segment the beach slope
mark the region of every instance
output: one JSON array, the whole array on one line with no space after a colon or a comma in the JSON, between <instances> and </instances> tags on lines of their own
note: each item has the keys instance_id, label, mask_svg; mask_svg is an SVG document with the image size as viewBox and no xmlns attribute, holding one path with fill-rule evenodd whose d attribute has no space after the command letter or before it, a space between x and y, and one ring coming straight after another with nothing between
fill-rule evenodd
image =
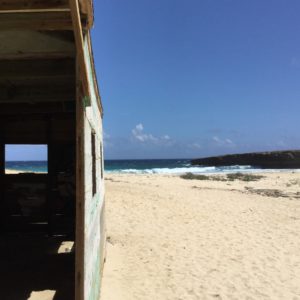
<instances>
[{"instance_id":1,"label":"beach slope","mask_svg":"<svg viewBox=\"0 0 300 300\"><path fill-rule=\"evenodd\" d=\"M256 181L226 180L186 180L176 176L148 175L115 175L107 174L106 183L106 204L108 245L102 290L102 300L139 300L240 299L293 299L300 300L300 173L280 173L263 174L265 177Z\"/></svg>"}]
</instances>

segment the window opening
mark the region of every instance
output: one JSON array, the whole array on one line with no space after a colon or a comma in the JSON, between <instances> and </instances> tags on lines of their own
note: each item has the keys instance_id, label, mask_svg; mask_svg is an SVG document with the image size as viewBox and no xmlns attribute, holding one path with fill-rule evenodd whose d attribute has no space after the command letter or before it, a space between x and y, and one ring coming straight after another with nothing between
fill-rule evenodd
<instances>
[{"instance_id":1,"label":"window opening","mask_svg":"<svg viewBox=\"0 0 300 300\"><path fill-rule=\"evenodd\" d=\"M34 173L38 173L43 174L48 173L48 145L40 145L18 144L5 144L5 174L11 174Z\"/></svg>"},{"instance_id":2,"label":"window opening","mask_svg":"<svg viewBox=\"0 0 300 300\"><path fill-rule=\"evenodd\" d=\"M95 195L97 191L96 178L96 148L95 137L95 133L92 133L91 136L91 141L92 159L92 187L93 195Z\"/></svg>"}]
</instances>

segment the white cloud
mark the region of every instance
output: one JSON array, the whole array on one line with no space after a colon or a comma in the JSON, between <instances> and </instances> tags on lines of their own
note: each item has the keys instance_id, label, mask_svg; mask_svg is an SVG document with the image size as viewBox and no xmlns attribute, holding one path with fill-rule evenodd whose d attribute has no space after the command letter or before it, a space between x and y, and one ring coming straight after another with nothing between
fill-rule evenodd
<instances>
[{"instance_id":1,"label":"white cloud","mask_svg":"<svg viewBox=\"0 0 300 300\"><path fill-rule=\"evenodd\" d=\"M151 134L145 134L144 131L144 127L141 123L137 125L136 125L134 129L132 129L132 133L135 139L141 142L154 141L155 141L158 139Z\"/></svg>"},{"instance_id":2,"label":"white cloud","mask_svg":"<svg viewBox=\"0 0 300 300\"><path fill-rule=\"evenodd\" d=\"M212 138L215 142L220 143L221 142L220 138L216 136L215 136Z\"/></svg>"},{"instance_id":3,"label":"white cloud","mask_svg":"<svg viewBox=\"0 0 300 300\"><path fill-rule=\"evenodd\" d=\"M110 135L108 134L104 131L103 132L103 139L105 140L106 139L110 139Z\"/></svg>"},{"instance_id":4,"label":"white cloud","mask_svg":"<svg viewBox=\"0 0 300 300\"><path fill-rule=\"evenodd\" d=\"M104 131L103 132L103 144L105 148L110 148L114 146L111 139L111 136Z\"/></svg>"},{"instance_id":5,"label":"white cloud","mask_svg":"<svg viewBox=\"0 0 300 300\"><path fill-rule=\"evenodd\" d=\"M225 139L220 138L217 136L213 136L212 139L215 143L216 145L221 146L231 146L231 147L235 146L234 142L231 139L227 138L223 138Z\"/></svg>"},{"instance_id":6,"label":"white cloud","mask_svg":"<svg viewBox=\"0 0 300 300\"><path fill-rule=\"evenodd\" d=\"M203 148L202 145L201 145L198 143L193 143L188 145L190 146L188 147L195 149L202 149Z\"/></svg>"},{"instance_id":7,"label":"white cloud","mask_svg":"<svg viewBox=\"0 0 300 300\"><path fill-rule=\"evenodd\" d=\"M144 128L142 124L141 123L137 125L136 126L136 130L139 131L143 131Z\"/></svg>"},{"instance_id":8,"label":"white cloud","mask_svg":"<svg viewBox=\"0 0 300 300\"><path fill-rule=\"evenodd\" d=\"M138 141L143 143L146 142L150 142L160 144L162 144L166 142L171 140L170 136L166 134L161 137L157 137L150 133L145 133L144 131L144 127L142 123L138 123L131 131L134 139Z\"/></svg>"},{"instance_id":9,"label":"white cloud","mask_svg":"<svg viewBox=\"0 0 300 300\"><path fill-rule=\"evenodd\" d=\"M225 141L227 144L233 144L233 143L230 139L226 138Z\"/></svg>"}]
</instances>

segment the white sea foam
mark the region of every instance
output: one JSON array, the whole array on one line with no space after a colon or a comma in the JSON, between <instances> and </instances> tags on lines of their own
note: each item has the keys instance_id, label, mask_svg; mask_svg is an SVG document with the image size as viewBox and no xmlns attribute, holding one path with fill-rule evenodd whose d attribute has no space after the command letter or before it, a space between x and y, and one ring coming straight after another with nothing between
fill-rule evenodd
<instances>
[{"instance_id":1,"label":"white sea foam","mask_svg":"<svg viewBox=\"0 0 300 300\"><path fill-rule=\"evenodd\" d=\"M182 167L178 168L156 168L144 170L147 172L145 173L162 174L177 174L190 172L193 173L206 173L211 172L216 170L216 168L214 167Z\"/></svg>"},{"instance_id":2,"label":"white sea foam","mask_svg":"<svg viewBox=\"0 0 300 300\"><path fill-rule=\"evenodd\" d=\"M114 173L137 174L181 174L191 172L189 173L202 174L208 174L223 173L246 172L250 172L265 171L267 170L257 169L250 166L239 166L217 167L210 167L182 166L184 167L170 168L163 168L141 169L122 169L110 171L107 171L107 173Z\"/></svg>"}]
</instances>

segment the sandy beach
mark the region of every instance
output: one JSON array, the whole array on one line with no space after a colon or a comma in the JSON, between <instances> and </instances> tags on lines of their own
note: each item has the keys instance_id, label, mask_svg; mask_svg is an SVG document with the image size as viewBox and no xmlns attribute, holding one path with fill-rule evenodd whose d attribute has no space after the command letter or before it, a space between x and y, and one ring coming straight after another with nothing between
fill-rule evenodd
<instances>
[{"instance_id":1,"label":"sandy beach","mask_svg":"<svg viewBox=\"0 0 300 300\"><path fill-rule=\"evenodd\" d=\"M25 171L21 170L23 171L11 169L7 169L6 168L5 173L9 175L15 174L13 175L18 174L34 174L32 173L37 174L47 174L47 172L37 172Z\"/></svg>"},{"instance_id":2,"label":"sandy beach","mask_svg":"<svg viewBox=\"0 0 300 300\"><path fill-rule=\"evenodd\" d=\"M158 175L118 175L106 174L106 219L108 240L107 245L107 257L102 285L102 300L148 300L231 299L281 299L300 300L300 172L262 174L266 177L255 181L246 181L186 180L178 176Z\"/></svg>"},{"instance_id":3,"label":"sandy beach","mask_svg":"<svg viewBox=\"0 0 300 300\"><path fill-rule=\"evenodd\" d=\"M5 172L5 173L9 175L12 174L20 174L21 172L17 170L10 169L6 169ZM29 172L22 171L22 173L27 173Z\"/></svg>"}]
</instances>

